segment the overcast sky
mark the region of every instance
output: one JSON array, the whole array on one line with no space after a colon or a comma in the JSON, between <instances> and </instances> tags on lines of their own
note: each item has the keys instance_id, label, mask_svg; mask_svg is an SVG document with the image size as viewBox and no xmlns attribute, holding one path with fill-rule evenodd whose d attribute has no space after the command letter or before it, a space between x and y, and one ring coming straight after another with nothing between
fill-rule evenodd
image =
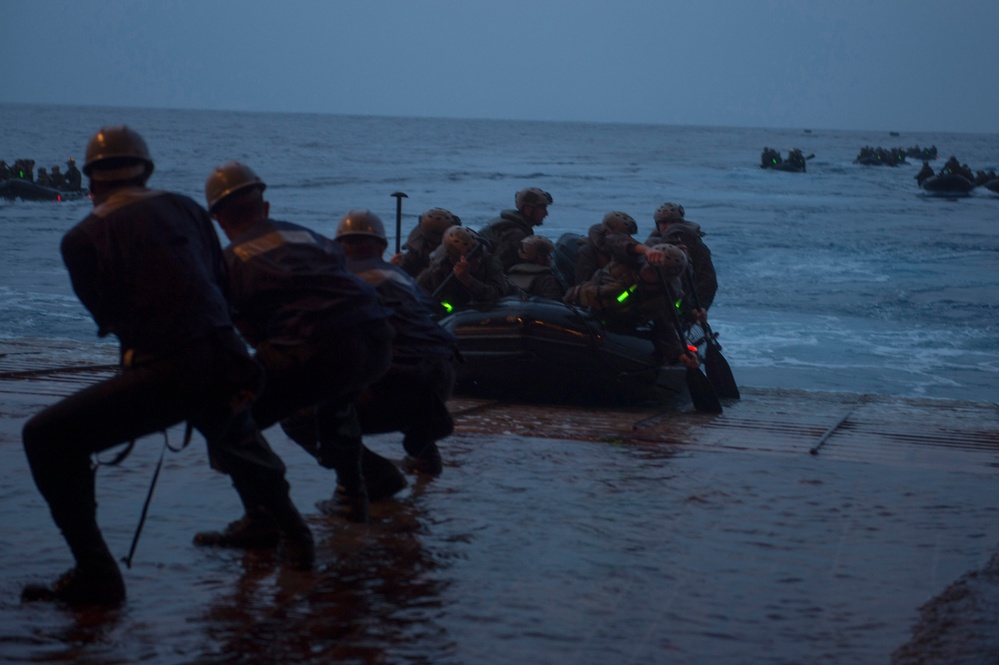
<instances>
[{"instance_id":1,"label":"overcast sky","mask_svg":"<svg viewBox=\"0 0 999 665\"><path fill-rule=\"evenodd\" d=\"M758 127L984 132L999 133L999 0L447 0L181 0L0 1L0 102L69 104L375 115L584 121Z\"/></svg>"}]
</instances>

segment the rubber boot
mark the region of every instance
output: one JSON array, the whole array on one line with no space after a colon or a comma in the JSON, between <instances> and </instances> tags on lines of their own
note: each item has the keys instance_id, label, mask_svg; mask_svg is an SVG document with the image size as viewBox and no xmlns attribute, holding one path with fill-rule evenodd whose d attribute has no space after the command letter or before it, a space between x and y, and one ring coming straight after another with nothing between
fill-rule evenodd
<instances>
[{"instance_id":1,"label":"rubber boot","mask_svg":"<svg viewBox=\"0 0 999 665\"><path fill-rule=\"evenodd\" d=\"M93 469L86 469L83 474L71 473L64 477L65 484L59 494L47 494L53 518L63 535L76 561L76 565L57 579L51 587L40 585L27 585L22 592L22 601L56 600L74 607L97 606L119 606L125 601L126 595L125 585L117 563L107 547L96 521L96 507Z\"/></svg>"},{"instance_id":2,"label":"rubber boot","mask_svg":"<svg viewBox=\"0 0 999 665\"><path fill-rule=\"evenodd\" d=\"M420 438L417 438L407 434L403 443L407 456L404 461L404 467L410 471L436 477L442 474L443 466L439 450L435 442Z\"/></svg>"},{"instance_id":3,"label":"rubber boot","mask_svg":"<svg viewBox=\"0 0 999 665\"><path fill-rule=\"evenodd\" d=\"M285 492L265 500L264 507L274 519L281 533L280 554L292 567L302 570L312 569L315 559L315 550L313 537L310 529L291 500L289 495Z\"/></svg>"},{"instance_id":4,"label":"rubber boot","mask_svg":"<svg viewBox=\"0 0 999 665\"><path fill-rule=\"evenodd\" d=\"M368 495L369 501L378 501L390 498L407 486L406 477L392 461L364 447L362 451L362 458L361 462L364 481Z\"/></svg>"},{"instance_id":5,"label":"rubber boot","mask_svg":"<svg viewBox=\"0 0 999 665\"><path fill-rule=\"evenodd\" d=\"M339 491L344 498L343 516L350 521L358 523L366 523L369 519L369 499L362 469L362 452L364 448L361 438L361 430L353 402L341 406L337 411L325 409L318 413L319 438L320 440L318 460L321 465L336 470L338 488L334 490L334 498ZM320 502L320 509L329 512L330 502Z\"/></svg>"},{"instance_id":6,"label":"rubber boot","mask_svg":"<svg viewBox=\"0 0 999 665\"><path fill-rule=\"evenodd\" d=\"M277 546L282 538L275 518L264 510L258 508L252 511L248 511L243 517L228 524L223 531L206 531L197 533L194 538L194 544L199 546L249 549L260 548L272 548Z\"/></svg>"}]
</instances>

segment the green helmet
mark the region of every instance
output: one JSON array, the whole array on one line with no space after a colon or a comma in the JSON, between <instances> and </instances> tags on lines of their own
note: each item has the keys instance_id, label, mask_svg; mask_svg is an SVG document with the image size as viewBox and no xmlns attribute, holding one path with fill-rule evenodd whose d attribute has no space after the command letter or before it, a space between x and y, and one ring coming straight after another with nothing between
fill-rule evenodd
<instances>
[{"instance_id":1,"label":"green helmet","mask_svg":"<svg viewBox=\"0 0 999 665\"><path fill-rule=\"evenodd\" d=\"M555 250L554 245L551 240L543 236L537 235L529 235L522 239L518 253L519 257L528 262L534 262L539 256L547 258L552 256Z\"/></svg>"},{"instance_id":2,"label":"green helmet","mask_svg":"<svg viewBox=\"0 0 999 665\"><path fill-rule=\"evenodd\" d=\"M101 127L88 141L83 172L93 180L111 182L128 180L144 175L147 179L154 171L154 164L145 141L136 131L125 125Z\"/></svg>"},{"instance_id":3,"label":"green helmet","mask_svg":"<svg viewBox=\"0 0 999 665\"><path fill-rule=\"evenodd\" d=\"M348 212L340 219L336 232L336 239L347 237L356 237L360 236L373 237L387 243L384 225L381 219L371 211L367 209L355 209Z\"/></svg>"},{"instance_id":4,"label":"green helmet","mask_svg":"<svg viewBox=\"0 0 999 665\"><path fill-rule=\"evenodd\" d=\"M236 161L230 161L214 169L205 181L205 196L209 212L214 213L223 201L234 194L245 191L251 188L258 188L261 192L266 189L266 185L249 166Z\"/></svg>"},{"instance_id":5,"label":"green helmet","mask_svg":"<svg viewBox=\"0 0 999 665\"><path fill-rule=\"evenodd\" d=\"M522 211L526 205L537 206L545 206L553 204L552 196L547 192L536 187L530 187L519 191L515 195L515 204L517 209Z\"/></svg>"},{"instance_id":6,"label":"green helmet","mask_svg":"<svg viewBox=\"0 0 999 665\"><path fill-rule=\"evenodd\" d=\"M420 230L424 237L433 236L440 237L450 226L461 226L461 220L455 215L446 209L440 208L433 208L421 214L418 222Z\"/></svg>"},{"instance_id":7,"label":"green helmet","mask_svg":"<svg viewBox=\"0 0 999 665\"><path fill-rule=\"evenodd\" d=\"M477 246L479 242L471 230L458 226L451 226L445 232L442 241L442 245L445 249L449 258L454 262L460 260L461 256L466 256Z\"/></svg>"},{"instance_id":8,"label":"green helmet","mask_svg":"<svg viewBox=\"0 0 999 665\"><path fill-rule=\"evenodd\" d=\"M668 223L683 220L685 213L683 206L672 202L666 202L659 206L654 213L654 220L656 224Z\"/></svg>"},{"instance_id":9,"label":"green helmet","mask_svg":"<svg viewBox=\"0 0 999 665\"><path fill-rule=\"evenodd\" d=\"M625 212L617 211L612 211L605 214L601 223L606 230L615 233L626 233L630 235L634 234L638 232L638 225L634 218Z\"/></svg>"},{"instance_id":10,"label":"green helmet","mask_svg":"<svg viewBox=\"0 0 999 665\"><path fill-rule=\"evenodd\" d=\"M671 244L663 243L652 246L652 249L662 251L665 255L665 261L659 268L663 275L668 279L678 277L684 273L687 267L688 263L687 255L679 248Z\"/></svg>"}]
</instances>

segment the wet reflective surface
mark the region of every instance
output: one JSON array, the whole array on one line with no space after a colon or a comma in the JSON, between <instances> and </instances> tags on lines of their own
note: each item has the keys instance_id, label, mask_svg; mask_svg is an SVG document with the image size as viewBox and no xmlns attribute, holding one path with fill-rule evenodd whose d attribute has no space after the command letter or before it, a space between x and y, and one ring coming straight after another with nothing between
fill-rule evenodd
<instances>
[{"instance_id":1,"label":"wet reflective surface","mask_svg":"<svg viewBox=\"0 0 999 665\"><path fill-rule=\"evenodd\" d=\"M238 502L226 479L208 470L199 440L181 454L168 454L132 568L124 571L130 601L118 612L73 612L48 604L21 604L17 596L24 583L49 581L69 566L69 555L28 476L15 425L50 397L31 394L32 382L20 382L26 391L0 394L0 495L4 541L0 556L0 662L173 663L638 663L661 662L714 663L890 662L949 662L946 649L968 644L939 623L912 634L934 602L951 624L995 625L996 585L984 574L970 579L982 602L962 606L937 596L987 563L999 540L995 484L999 474L994 407L961 403L917 404L890 401L867 404L812 456L808 448L857 401L856 396L750 391L719 418L681 411L530 409L455 399L460 431L442 446L446 467L440 479L412 479L398 499L375 506L371 525L353 525L318 512L313 505L331 494L332 477L272 429L268 436L287 462L296 500L313 527L319 548L317 569L307 574L284 569L270 553L201 549L190 544L195 531L222 526L239 515ZM126 554L162 441L150 436L123 466L98 470L99 518L113 551ZM895 418L924 432L977 433L978 448L908 445L881 459L860 459L847 449L870 453L854 436L864 421L890 423ZM373 438L372 447L389 457L402 457L397 438ZM874 433L866 435L867 448L886 448Z\"/></svg>"}]
</instances>

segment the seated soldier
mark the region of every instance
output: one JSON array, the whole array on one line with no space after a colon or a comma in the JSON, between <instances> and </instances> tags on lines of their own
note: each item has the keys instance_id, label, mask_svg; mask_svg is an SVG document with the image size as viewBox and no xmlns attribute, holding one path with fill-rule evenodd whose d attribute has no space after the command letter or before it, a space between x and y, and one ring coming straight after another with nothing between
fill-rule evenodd
<instances>
[{"instance_id":1,"label":"seated soldier","mask_svg":"<svg viewBox=\"0 0 999 665\"><path fill-rule=\"evenodd\" d=\"M640 327L651 324L651 336L657 357L662 363L670 365L679 363L696 368L699 362L696 356L688 351L675 324L676 316L671 309L683 294L679 278L687 268L687 257L683 251L673 245L661 244L651 248L643 257L632 260L613 260L597 272L589 282L571 288L564 299L567 304L589 308L609 328L625 333L637 332Z\"/></svg>"},{"instance_id":2,"label":"seated soldier","mask_svg":"<svg viewBox=\"0 0 999 665\"><path fill-rule=\"evenodd\" d=\"M417 283L430 294L432 299L441 304L444 313L476 304L493 302L514 292L503 271L502 265L473 231L459 226L451 226L444 234L441 246L431 255L431 264L417 277Z\"/></svg>"},{"instance_id":3,"label":"seated soldier","mask_svg":"<svg viewBox=\"0 0 999 665\"><path fill-rule=\"evenodd\" d=\"M64 188L65 182L64 174L62 174L58 165L56 165L51 167L49 178L50 178L51 186L57 189L60 189Z\"/></svg>"},{"instance_id":4,"label":"seated soldier","mask_svg":"<svg viewBox=\"0 0 999 665\"><path fill-rule=\"evenodd\" d=\"M607 265L614 257L615 252L627 251L627 244L638 230L637 222L628 214L620 211L613 211L605 214L601 222L590 227L586 237L580 244L576 257L574 273L574 284L580 284L589 281L597 271ZM620 258L628 258L623 253Z\"/></svg>"},{"instance_id":5,"label":"seated soldier","mask_svg":"<svg viewBox=\"0 0 999 665\"><path fill-rule=\"evenodd\" d=\"M697 224L686 220L684 206L671 202L666 202L659 206L654 213L655 228L646 241L646 245L655 245L663 242L675 245L684 250L688 256L698 301L705 313L711 305L717 292L717 277L713 263L710 250L702 239L706 235Z\"/></svg>"},{"instance_id":6,"label":"seated soldier","mask_svg":"<svg viewBox=\"0 0 999 665\"><path fill-rule=\"evenodd\" d=\"M491 220L479 231L479 235L489 243L493 254L498 257L504 270L519 261L520 242L525 236L534 235L534 226L541 226L548 213L548 208L553 202L552 196L547 192L536 187L529 187L515 193L515 209L503 209L499 216Z\"/></svg>"},{"instance_id":7,"label":"seated soldier","mask_svg":"<svg viewBox=\"0 0 999 665\"><path fill-rule=\"evenodd\" d=\"M429 266L431 253L440 245L444 233L450 226L461 226L461 221L458 216L443 208L433 208L421 214L417 226L412 230L403 247L405 251L396 254L391 258L391 262L403 269L406 273L415 278L425 269Z\"/></svg>"},{"instance_id":8,"label":"seated soldier","mask_svg":"<svg viewBox=\"0 0 999 665\"><path fill-rule=\"evenodd\" d=\"M561 301L566 288L553 268L554 245L547 237L536 235L529 235L522 240L519 255L522 261L511 266L507 271L507 279L527 296L536 296Z\"/></svg>"},{"instance_id":9,"label":"seated soldier","mask_svg":"<svg viewBox=\"0 0 999 665\"><path fill-rule=\"evenodd\" d=\"M65 183L64 187L68 190L78 190L82 188L82 175L75 163L75 159L71 157L67 161L67 170L64 175Z\"/></svg>"}]
</instances>

